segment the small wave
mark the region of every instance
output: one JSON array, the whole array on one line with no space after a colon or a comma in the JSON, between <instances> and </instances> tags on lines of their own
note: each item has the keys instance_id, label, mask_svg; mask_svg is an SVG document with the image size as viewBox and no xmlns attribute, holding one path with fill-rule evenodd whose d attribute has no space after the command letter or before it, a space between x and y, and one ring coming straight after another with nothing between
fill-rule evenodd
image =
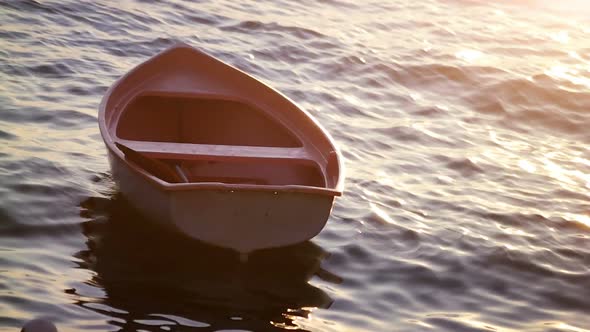
<instances>
[{"instance_id":1,"label":"small wave","mask_svg":"<svg viewBox=\"0 0 590 332\"><path fill-rule=\"evenodd\" d=\"M473 109L482 113L498 115L503 115L507 114L507 112L503 104L500 100L496 100L488 99L490 100L481 101L477 102L474 106Z\"/></svg>"},{"instance_id":2,"label":"small wave","mask_svg":"<svg viewBox=\"0 0 590 332\"><path fill-rule=\"evenodd\" d=\"M319 53L301 46L301 45L288 44L286 45L275 45L270 49L266 50L267 52L267 57L272 58L279 61L286 61L292 63L303 63L307 62L319 57Z\"/></svg>"},{"instance_id":3,"label":"small wave","mask_svg":"<svg viewBox=\"0 0 590 332\"><path fill-rule=\"evenodd\" d=\"M482 327L476 327L468 323L473 323L473 321L465 322L452 316L448 317L429 317L423 320L424 322L431 326L436 327L437 331L467 332L485 332L494 331L497 329L487 324Z\"/></svg>"},{"instance_id":4,"label":"small wave","mask_svg":"<svg viewBox=\"0 0 590 332\"><path fill-rule=\"evenodd\" d=\"M429 118L437 116L442 116L448 113L448 111L438 106L431 106L427 107L416 107L416 110L412 110L412 114L414 114L420 116L429 117Z\"/></svg>"},{"instance_id":5,"label":"small wave","mask_svg":"<svg viewBox=\"0 0 590 332\"><path fill-rule=\"evenodd\" d=\"M254 32L275 32L286 33L288 34L304 40L316 38L322 38L326 36L314 30L306 28L282 25L274 22L268 23L257 21L244 21L236 24L223 26L219 28L226 31L246 33L250 34Z\"/></svg>"},{"instance_id":6,"label":"small wave","mask_svg":"<svg viewBox=\"0 0 590 332\"><path fill-rule=\"evenodd\" d=\"M511 213L502 213L486 212L484 213L479 213L480 216L487 220L492 220L500 222L503 224L513 226L517 226L520 228L527 228L527 225L548 225L552 224L551 220L541 215L537 214Z\"/></svg>"},{"instance_id":7,"label":"small wave","mask_svg":"<svg viewBox=\"0 0 590 332\"><path fill-rule=\"evenodd\" d=\"M450 169L458 172L464 176L471 176L485 172L484 169L468 158L459 158L457 159L453 159L445 165Z\"/></svg>"},{"instance_id":8,"label":"small wave","mask_svg":"<svg viewBox=\"0 0 590 332\"><path fill-rule=\"evenodd\" d=\"M117 30L125 37L131 29L141 29L144 31L150 31L152 26L161 23L157 17L153 15L148 15L140 8L136 8L127 11L125 7L120 7L116 14L109 5L99 2L76 2L70 3L54 2L47 5L47 9L51 11L53 15L47 15L46 19L61 26L75 26L86 25L103 32L111 34ZM84 12L84 16L79 14Z\"/></svg>"},{"instance_id":9,"label":"small wave","mask_svg":"<svg viewBox=\"0 0 590 332\"><path fill-rule=\"evenodd\" d=\"M417 287L429 289L436 288L458 291L464 291L466 288L466 284L459 278L455 276L442 273L437 273L434 269L429 267L429 266L418 264L403 263L400 267L399 265L396 273L402 277L409 287Z\"/></svg>"},{"instance_id":10,"label":"small wave","mask_svg":"<svg viewBox=\"0 0 590 332\"><path fill-rule=\"evenodd\" d=\"M587 111L590 107L590 94L586 93L569 91L558 88L557 83L547 84L539 84L532 81L520 79L515 79L494 83L476 91L465 99L474 105L473 109L483 113L501 115L505 125L509 128L517 126L533 127L538 125L562 133L577 134L583 139L586 132L586 128L590 126L590 119L587 115Z\"/></svg>"},{"instance_id":11,"label":"small wave","mask_svg":"<svg viewBox=\"0 0 590 332\"><path fill-rule=\"evenodd\" d=\"M576 248L572 248L562 247L560 248L556 248L552 249L553 252L558 255L569 260L574 261L582 261L580 262L586 261L590 259L590 252L586 251L585 252L580 250Z\"/></svg>"},{"instance_id":12,"label":"small wave","mask_svg":"<svg viewBox=\"0 0 590 332\"><path fill-rule=\"evenodd\" d=\"M570 199L578 200L585 203L586 202L590 202L590 195L565 189L560 189L556 190L551 193L551 197L569 198Z\"/></svg>"},{"instance_id":13,"label":"small wave","mask_svg":"<svg viewBox=\"0 0 590 332\"><path fill-rule=\"evenodd\" d=\"M520 252L503 248L498 248L485 257L481 256L482 264L491 265L497 268L504 267L512 271L518 271L535 275L538 277L554 277L556 272L550 268L532 261L530 256L525 256Z\"/></svg>"},{"instance_id":14,"label":"small wave","mask_svg":"<svg viewBox=\"0 0 590 332\"><path fill-rule=\"evenodd\" d=\"M185 20L195 23L209 26L216 25L223 21L223 18L209 13L199 12L196 13L189 10L182 13Z\"/></svg>"},{"instance_id":15,"label":"small wave","mask_svg":"<svg viewBox=\"0 0 590 332\"><path fill-rule=\"evenodd\" d=\"M51 64L44 64L31 67L27 69L32 75L36 76L40 76L48 78L65 78L72 74L76 73L70 66L64 63L53 63Z\"/></svg>"},{"instance_id":16,"label":"small wave","mask_svg":"<svg viewBox=\"0 0 590 332\"><path fill-rule=\"evenodd\" d=\"M30 36L27 33L18 31L1 31L0 29L0 39L11 40L17 40L27 38Z\"/></svg>"},{"instance_id":17,"label":"small wave","mask_svg":"<svg viewBox=\"0 0 590 332\"><path fill-rule=\"evenodd\" d=\"M408 66L404 68L406 75L414 77L414 79L422 83L426 84L430 82L435 82L443 79L447 81L462 83L475 83L475 77L469 73L469 68L438 64L429 64L431 65Z\"/></svg>"},{"instance_id":18,"label":"small wave","mask_svg":"<svg viewBox=\"0 0 590 332\"><path fill-rule=\"evenodd\" d=\"M489 53L500 54L509 54L513 56L524 57L542 56L543 57L561 57L567 55L567 50L558 48L557 49L545 48L530 46L517 46L511 45L509 46L492 47L487 50ZM520 42L524 45L535 45L534 41L541 43L545 41L540 38L533 41L529 39L515 37L514 42Z\"/></svg>"},{"instance_id":19,"label":"small wave","mask_svg":"<svg viewBox=\"0 0 590 332\"><path fill-rule=\"evenodd\" d=\"M357 244L350 244L344 248L344 255L354 260L358 260L369 264L376 258L365 248Z\"/></svg>"},{"instance_id":20,"label":"small wave","mask_svg":"<svg viewBox=\"0 0 590 332\"><path fill-rule=\"evenodd\" d=\"M50 179L63 176L67 174L64 168L59 164L50 160L38 157L28 157L30 158L9 160L3 161L0 170L6 172L2 175L10 175L3 178L3 184L10 182L17 185L24 184L23 180L34 175ZM35 182L32 178L31 181Z\"/></svg>"},{"instance_id":21,"label":"small wave","mask_svg":"<svg viewBox=\"0 0 590 332\"><path fill-rule=\"evenodd\" d=\"M145 41L115 40L102 41L98 46L113 55L119 57L140 57L145 58L153 55L155 51L162 50L172 45L178 41L172 38L164 38L160 37L151 40Z\"/></svg>"},{"instance_id":22,"label":"small wave","mask_svg":"<svg viewBox=\"0 0 590 332\"><path fill-rule=\"evenodd\" d=\"M356 8L357 6L357 2L351 2L339 0L320 0L317 2L339 8Z\"/></svg>"},{"instance_id":23,"label":"small wave","mask_svg":"<svg viewBox=\"0 0 590 332\"><path fill-rule=\"evenodd\" d=\"M19 1L10 1L0 2L0 6L10 9L19 11L40 13L43 14L56 14L57 12L50 6L34 0L23 0Z\"/></svg>"},{"instance_id":24,"label":"small wave","mask_svg":"<svg viewBox=\"0 0 590 332\"><path fill-rule=\"evenodd\" d=\"M541 126L561 134L565 134L579 137L582 140L588 142L590 137L587 134L587 129L590 125L590 117L583 116L569 115L559 109L555 109L548 107L537 109L524 109L514 112L509 113L502 123L508 128L513 127L524 127L531 130L538 131L537 126Z\"/></svg>"},{"instance_id":25,"label":"small wave","mask_svg":"<svg viewBox=\"0 0 590 332\"><path fill-rule=\"evenodd\" d=\"M14 123L18 123L22 124L24 123L47 124L51 127L56 128L60 128L80 126L95 122L96 118L88 114L78 111L70 110L40 111L36 109L24 108L20 112L12 111L3 113L3 121L8 121Z\"/></svg>"},{"instance_id":26,"label":"small wave","mask_svg":"<svg viewBox=\"0 0 590 332\"><path fill-rule=\"evenodd\" d=\"M0 206L0 220L2 220L2 224L0 226L0 232L11 225L16 224L16 221L14 217L11 212L7 209Z\"/></svg>"},{"instance_id":27,"label":"small wave","mask_svg":"<svg viewBox=\"0 0 590 332\"><path fill-rule=\"evenodd\" d=\"M381 134L384 138L396 140L407 144L408 143L424 146L453 146L452 143L425 133L416 128L407 126L389 126L391 127L379 128L372 128L371 131L375 134Z\"/></svg>"},{"instance_id":28,"label":"small wave","mask_svg":"<svg viewBox=\"0 0 590 332\"><path fill-rule=\"evenodd\" d=\"M548 263L542 255L525 254L524 252L515 250L509 250L505 248L499 248L489 254L481 256L477 264L482 265L499 273L503 271L511 271L511 278L518 278L523 281L522 277L529 276L534 276L538 284L546 285L541 289L531 288L532 296L529 300L545 306L553 307L557 309L580 310L590 307L590 298L579 292L575 289L588 289L590 286L589 275L587 271L578 273L573 273L562 269L558 266L554 266ZM576 264L581 272L585 270L582 266ZM589 256L583 254L581 263ZM521 274L520 278L516 274ZM512 296L517 295L512 292Z\"/></svg>"},{"instance_id":29,"label":"small wave","mask_svg":"<svg viewBox=\"0 0 590 332\"><path fill-rule=\"evenodd\" d=\"M60 187L57 187L52 184L30 183L23 182L18 184L8 185L8 187L12 189L16 192L21 195L27 195L39 197L50 197L55 194L70 189L64 186Z\"/></svg>"},{"instance_id":30,"label":"small wave","mask_svg":"<svg viewBox=\"0 0 590 332\"><path fill-rule=\"evenodd\" d=\"M8 63L0 63L0 72L7 74L7 76L29 76L29 72L22 66L12 64Z\"/></svg>"},{"instance_id":31,"label":"small wave","mask_svg":"<svg viewBox=\"0 0 590 332\"><path fill-rule=\"evenodd\" d=\"M18 137L6 131L2 130L0 130L0 139L5 140L13 140L17 138Z\"/></svg>"},{"instance_id":32,"label":"small wave","mask_svg":"<svg viewBox=\"0 0 590 332\"><path fill-rule=\"evenodd\" d=\"M438 84L445 84L454 83L467 86L478 85L484 76L494 75L504 72L494 67L474 66L456 66L440 64L408 65L390 65L383 63L378 63L371 66L371 70L384 73L395 82L407 86L418 86L423 88L427 85Z\"/></svg>"},{"instance_id":33,"label":"small wave","mask_svg":"<svg viewBox=\"0 0 590 332\"><path fill-rule=\"evenodd\" d=\"M71 94L79 96L85 96L91 95L95 94L91 91L83 87L79 86L70 86L66 88L66 91Z\"/></svg>"}]
</instances>

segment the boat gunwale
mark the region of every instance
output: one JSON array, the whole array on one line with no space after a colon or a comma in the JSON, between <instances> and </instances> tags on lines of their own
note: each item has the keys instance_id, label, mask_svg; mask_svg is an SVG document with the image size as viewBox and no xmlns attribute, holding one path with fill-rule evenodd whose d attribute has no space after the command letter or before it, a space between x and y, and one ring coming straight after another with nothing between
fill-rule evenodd
<instances>
[{"instance_id":1,"label":"boat gunwale","mask_svg":"<svg viewBox=\"0 0 590 332\"><path fill-rule=\"evenodd\" d=\"M324 187L320 187L300 185L263 185L241 184L231 184L219 182L205 182L183 183L170 183L160 179L136 165L123 158L127 165L134 171L143 175L154 184L166 191L206 191L241 192L245 191L281 193L298 193L313 194L327 196L341 196L343 193L337 190Z\"/></svg>"},{"instance_id":2,"label":"boat gunwale","mask_svg":"<svg viewBox=\"0 0 590 332\"><path fill-rule=\"evenodd\" d=\"M136 66L114 82L105 93L99 105L99 129L104 142L110 152L136 173L145 178L151 183L166 191L216 190L228 192L237 191L243 191L315 194L325 196L341 196L343 192L345 173L343 158L341 151L328 131L310 114L285 95L257 78L208 54L185 43L179 42L158 53L154 56ZM124 153L114 146L118 136L112 137L106 122L107 104L115 90L128 78L156 59L178 49L187 49L192 52L199 53L214 61L229 70L237 71L262 85L288 102L305 115L307 119L313 123L326 139L337 156L336 160L338 164L338 179L333 188L298 185L268 185L230 184L215 182L183 183L170 183L160 179L126 159ZM207 93L189 93L169 91L161 92L154 90L143 90L139 88L133 89L122 99L128 102L146 93L152 92L163 93L172 96L198 96L207 95ZM252 103L241 98L213 93L214 97L241 102L252 105ZM160 74L153 75L148 79L154 79ZM118 123L118 119L112 119L113 123ZM314 142L308 142L315 148ZM115 108L121 107L118 103Z\"/></svg>"}]
</instances>

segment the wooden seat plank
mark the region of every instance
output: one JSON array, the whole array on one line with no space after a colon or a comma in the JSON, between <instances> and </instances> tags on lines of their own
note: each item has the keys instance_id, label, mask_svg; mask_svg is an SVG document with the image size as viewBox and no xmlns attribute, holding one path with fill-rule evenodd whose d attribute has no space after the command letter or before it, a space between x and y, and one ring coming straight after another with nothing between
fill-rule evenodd
<instances>
[{"instance_id":1,"label":"wooden seat plank","mask_svg":"<svg viewBox=\"0 0 590 332\"><path fill-rule=\"evenodd\" d=\"M311 159L306 150L301 147L292 148L276 147L244 146L200 144L167 142L120 140L119 141L137 152L152 158L161 159L203 160L252 159L281 160L309 160Z\"/></svg>"}]
</instances>

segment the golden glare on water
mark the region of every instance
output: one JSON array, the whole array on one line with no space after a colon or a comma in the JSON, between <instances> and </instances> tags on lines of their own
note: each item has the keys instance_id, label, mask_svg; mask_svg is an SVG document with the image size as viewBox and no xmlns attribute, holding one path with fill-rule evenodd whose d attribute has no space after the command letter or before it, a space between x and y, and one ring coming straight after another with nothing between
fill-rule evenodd
<instances>
[{"instance_id":1,"label":"golden glare on water","mask_svg":"<svg viewBox=\"0 0 590 332\"><path fill-rule=\"evenodd\" d=\"M390 224L394 224L394 222L388 214L382 208L378 207L376 203L372 202L370 202L370 204L372 211L384 221Z\"/></svg>"},{"instance_id":2,"label":"golden glare on water","mask_svg":"<svg viewBox=\"0 0 590 332\"><path fill-rule=\"evenodd\" d=\"M565 323L562 322L555 325L556 328L563 329L564 331L573 332L590 332L590 330L588 329L578 327Z\"/></svg>"},{"instance_id":3,"label":"golden glare on water","mask_svg":"<svg viewBox=\"0 0 590 332\"><path fill-rule=\"evenodd\" d=\"M575 68L569 67L562 65L556 65L551 67L545 72L547 75L556 79L572 83L572 84L582 86L586 88L590 88L590 77L585 77L584 74L587 74L590 70L590 65L584 66L587 68Z\"/></svg>"},{"instance_id":4,"label":"golden glare on water","mask_svg":"<svg viewBox=\"0 0 590 332\"><path fill-rule=\"evenodd\" d=\"M590 10L590 3L586 0L564 0L560 1L548 0L532 0L531 3L545 7L551 9L558 10L564 12L578 12L582 11Z\"/></svg>"},{"instance_id":5,"label":"golden glare on water","mask_svg":"<svg viewBox=\"0 0 590 332\"><path fill-rule=\"evenodd\" d=\"M563 44L567 44L570 40L569 33L566 31L562 31L564 30L553 33L550 34L551 39L552 39L557 42Z\"/></svg>"},{"instance_id":6,"label":"golden glare on water","mask_svg":"<svg viewBox=\"0 0 590 332\"><path fill-rule=\"evenodd\" d=\"M564 217L574 221L589 228L590 228L590 211L589 211L584 214L564 213Z\"/></svg>"},{"instance_id":7,"label":"golden glare on water","mask_svg":"<svg viewBox=\"0 0 590 332\"><path fill-rule=\"evenodd\" d=\"M455 54L456 57L470 63L474 62L479 59L483 56L483 53L477 50L469 49L465 49L460 51Z\"/></svg>"}]
</instances>

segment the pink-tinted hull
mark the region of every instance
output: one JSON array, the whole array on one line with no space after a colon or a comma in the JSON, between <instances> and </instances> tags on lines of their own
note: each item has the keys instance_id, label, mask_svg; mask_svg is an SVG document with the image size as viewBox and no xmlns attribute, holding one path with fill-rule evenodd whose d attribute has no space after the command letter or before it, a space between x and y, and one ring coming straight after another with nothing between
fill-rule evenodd
<instances>
[{"instance_id":1,"label":"pink-tinted hull","mask_svg":"<svg viewBox=\"0 0 590 332\"><path fill-rule=\"evenodd\" d=\"M99 110L99 126L108 151L112 172L120 190L135 207L151 220L201 241L243 252L298 243L312 238L320 232L329 217L335 196L341 195L343 186L342 159L329 135L312 117L284 96L248 75L184 44L178 44L159 54L131 71L112 86L104 97ZM179 174L168 179L158 173L163 168ZM157 167L149 167L150 160L155 161ZM125 149L132 151L133 157L125 153Z\"/></svg>"},{"instance_id":2,"label":"pink-tinted hull","mask_svg":"<svg viewBox=\"0 0 590 332\"><path fill-rule=\"evenodd\" d=\"M109 153L109 159L114 177L119 185L119 189L130 202L134 206L152 221L201 241L246 253L259 249L291 245L311 239L323 229L332 209L334 197L297 192L205 189L194 191L167 191L152 183L147 182L118 157Z\"/></svg>"}]
</instances>

